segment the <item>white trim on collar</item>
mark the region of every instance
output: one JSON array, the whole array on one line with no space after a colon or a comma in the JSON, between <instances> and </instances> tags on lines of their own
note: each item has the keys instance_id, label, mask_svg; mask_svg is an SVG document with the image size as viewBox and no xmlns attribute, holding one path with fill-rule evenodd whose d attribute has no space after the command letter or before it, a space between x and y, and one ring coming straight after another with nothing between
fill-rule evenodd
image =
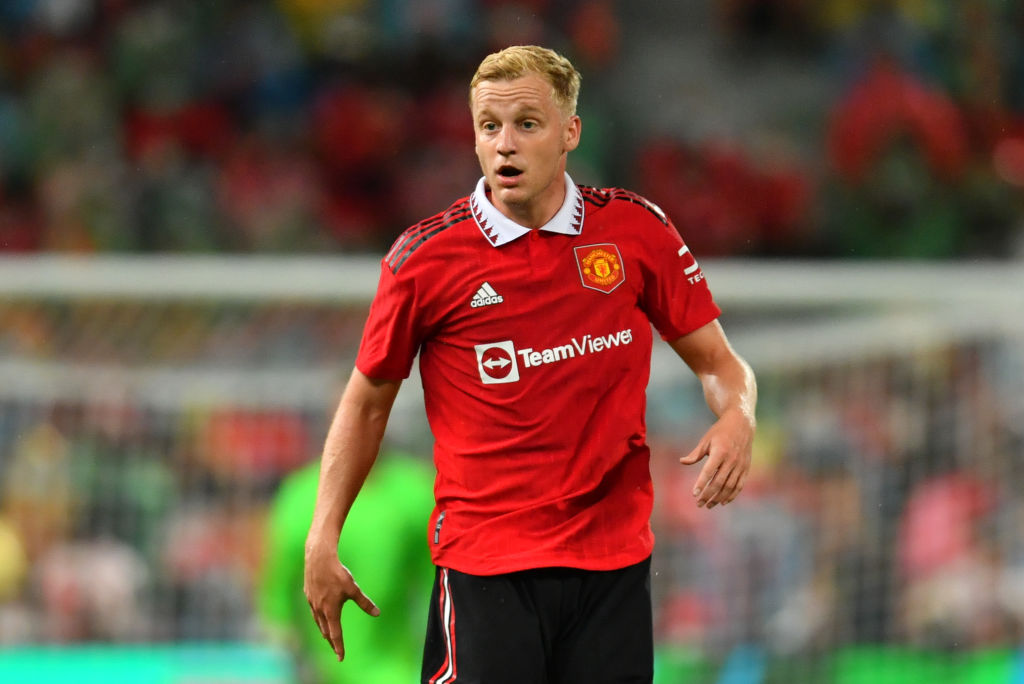
<instances>
[{"instance_id":1,"label":"white trim on collar","mask_svg":"<svg viewBox=\"0 0 1024 684\"><path fill-rule=\"evenodd\" d=\"M487 198L485 181L482 176L470 198L471 209L475 220L482 233L493 246L498 247L529 233L531 229L518 224L502 214ZM557 213L540 230L568 235L579 235L582 230L584 215L584 202L582 193L567 173L565 173L566 195L563 204Z\"/></svg>"}]
</instances>

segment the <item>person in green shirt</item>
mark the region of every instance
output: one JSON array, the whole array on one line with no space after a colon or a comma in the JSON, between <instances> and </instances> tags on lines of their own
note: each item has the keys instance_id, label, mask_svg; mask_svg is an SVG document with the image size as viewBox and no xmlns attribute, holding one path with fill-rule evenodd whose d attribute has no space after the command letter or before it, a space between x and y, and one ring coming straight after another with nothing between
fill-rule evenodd
<instances>
[{"instance_id":1,"label":"person in green shirt","mask_svg":"<svg viewBox=\"0 0 1024 684\"><path fill-rule=\"evenodd\" d=\"M423 621L431 588L432 566L425 539L428 514L433 508L433 472L425 460L400 451L383 451L358 500L353 506L338 546L346 550L346 561L380 609L380 617L371 617L357 609L345 623L345 640L352 647L343 664L322 642L324 638L310 617L310 609L303 592L304 545L313 515L319 476L319 463L314 461L286 476L274 497L269 514L264 560L258 587L257 606L260 617L274 639L286 645L294 654L301 681L322 684L365 682L380 684L418 682L422 653Z\"/></svg>"}]
</instances>

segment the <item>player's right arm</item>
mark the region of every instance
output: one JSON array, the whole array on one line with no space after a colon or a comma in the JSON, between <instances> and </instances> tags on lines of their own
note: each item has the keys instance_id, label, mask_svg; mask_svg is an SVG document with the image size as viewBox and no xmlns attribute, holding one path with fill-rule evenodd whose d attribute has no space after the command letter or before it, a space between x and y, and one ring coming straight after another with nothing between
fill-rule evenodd
<instances>
[{"instance_id":1,"label":"player's right arm","mask_svg":"<svg viewBox=\"0 0 1024 684\"><path fill-rule=\"evenodd\" d=\"M341 661L345 656L340 618L342 605L346 600L353 600L362 610L373 616L379 615L379 609L361 590L346 567L338 559L338 544L345 519L377 456L390 412L400 385L400 381L371 379L355 368L341 398L327 435L321 461L317 500L305 547L304 591L318 627Z\"/></svg>"}]
</instances>

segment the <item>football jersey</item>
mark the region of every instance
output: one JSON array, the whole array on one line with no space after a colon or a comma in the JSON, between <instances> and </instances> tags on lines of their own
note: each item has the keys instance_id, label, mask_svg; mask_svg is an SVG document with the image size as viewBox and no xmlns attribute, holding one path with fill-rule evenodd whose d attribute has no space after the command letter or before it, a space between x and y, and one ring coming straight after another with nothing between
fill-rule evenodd
<instances>
[{"instance_id":1,"label":"football jersey","mask_svg":"<svg viewBox=\"0 0 1024 684\"><path fill-rule=\"evenodd\" d=\"M456 202L444 212L405 230L385 257L355 366L368 377L399 380L407 377L417 353L427 416L434 438L435 500L428 537L435 564L468 573L487 575L553 565L606 571L639 562L652 553L653 537L649 522L653 500L645 422L645 403L654 328L666 341L678 338L714 320L720 314L696 260L659 207L626 190L578 186L566 175L566 198L559 212L543 228L532 230L516 224L492 206L482 178L473 194Z\"/></svg>"}]
</instances>

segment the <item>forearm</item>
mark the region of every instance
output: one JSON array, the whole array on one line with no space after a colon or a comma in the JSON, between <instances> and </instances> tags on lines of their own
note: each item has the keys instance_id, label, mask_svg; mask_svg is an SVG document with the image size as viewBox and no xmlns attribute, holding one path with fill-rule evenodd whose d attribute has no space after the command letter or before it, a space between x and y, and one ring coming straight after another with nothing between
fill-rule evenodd
<instances>
[{"instance_id":1,"label":"forearm","mask_svg":"<svg viewBox=\"0 0 1024 684\"><path fill-rule=\"evenodd\" d=\"M753 426L757 399L757 390L755 377L751 368L732 348L725 336L719 323L715 321L686 336L673 340L669 344L686 363L700 380L708 407L719 418L733 411L742 416Z\"/></svg>"},{"instance_id":2,"label":"forearm","mask_svg":"<svg viewBox=\"0 0 1024 684\"><path fill-rule=\"evenodd\" d=\"M755 421L755 413L757 398L756 382L752 368L741 358L733 353L715 365L715 371L704 372L699 375L707 405L717 417L721 417L727 413L736 411L753 425Z\"/></svg>"},{"instance_id":3,"label":"forearm","mask_svg":"<svg viewBox=\"0 0 1024 684\"><path fill-rule=\"evenodd\" d=\"M701 381L707 405L718 419L704 434L693 450L679 461L687 466L707 459L694 484L693 494L696 498L698 506L710 508L732 502L742 489L750 468L752 443L756 426L755 415L757 392L755 377L750 367L730 346L718 321L713 322L669 343Z\"/></svg>"},{"instance_id":4,"label":"forearm","mask_svg":"<svg viewBox=\"0 0 1024 684\"><path fill-rule=\"evenodd\" d=\"M321 462L316 504L307 541L307 548L320 544L336 545L346 517L372 466L378 453L397 388L397 383L382 383L371 380L355 371L347 386L334 416L325 441Z\"/></svg>"}]
</instances>

